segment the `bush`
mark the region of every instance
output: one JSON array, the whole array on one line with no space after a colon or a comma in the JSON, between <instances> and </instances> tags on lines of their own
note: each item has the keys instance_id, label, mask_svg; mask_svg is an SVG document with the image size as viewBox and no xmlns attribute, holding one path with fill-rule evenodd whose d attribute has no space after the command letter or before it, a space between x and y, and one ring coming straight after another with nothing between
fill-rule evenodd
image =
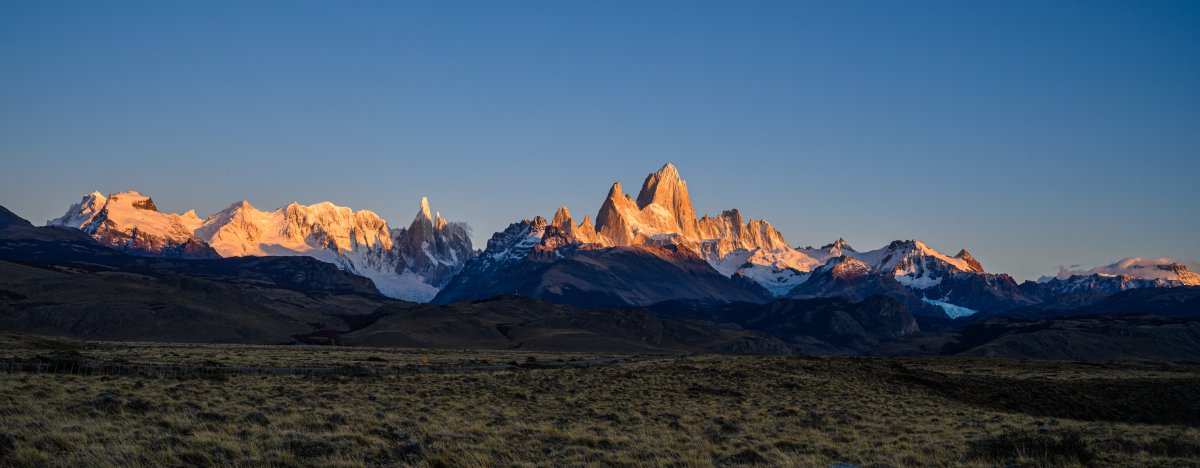
<instances>
[{"instance_id":1,"label":"bush","mask_svg":"<svg viewBox=\"0 0 1200 468\"><path fill-rule=\"evenodd\" d=\"M724 457L719 460L719 465L761 465L766 463L769 461L757 452L750 449L746 449L737 453Z\"/></svg>"},{"instance_id":2,"label":"bush","mask_svg":"<svg viewBox=\"0 0 1200 468\"><path fill-rule=\"evenodd\" d=\"M247 422L261 426L265 426L270 424L270 420L265 414L261 412L256 411L247 414L244 418Z\"/></svg>"},{"instance_id":3,"label":"bush","mask_svg":"<svg viewBox=\"0 0 1200 468\"><path fill-rule=\"evenodd\" d=\"M982 439L972 442L968 451L968 458L1003 462L1013 460L1031 460L1053 465L1072 464L1087 464L1094 459L1094 451L1087 442L1078 434L1073 432L1065 433L1059 436L1041 434L1025 431L1018 431Z\"/></svg>"},{"instance_id":4,"label":"bush","mask_svg":"<svg viewBox=\"0 0 1200 468\"><path fill-rule=\"evenodd\" d=\"M0 433L0 460L2 460L15 450L16 446L16 440L8 434Z\"/></svg>"},{"instance_id":5,"label":"bush","mask_svg":"<svg viewBox=\"0 0 1200 468\"><path fill-rule=\"evenodd\" d=\"M110 414L117 413L121 409L123 402L119 399L116 391L111 389L100 392L93 398L85 401L80 404L81 406L88 407Z\"/></svg>"},{"instance_id":6,"label":"bush","mask_svg":"<svg viewBox=\"0 0 1200 468\"><path fill-rule=\"evenodd\" d=\"M286 433L286 449L293 454L302 458L317 458L332 455L336 453L336 447L328 441L318 439L306 434L296 433Z\"/></svg>"},{"instance_id":7,"label":"bush","mask_svg":"<svg viewBox=\"0 0 1200 468\"><path fill-rule=\"evenodd\" d=\"M400 442L393 447L392 453L395 457L408 463L415 463L419 461L423 458L423 451L420 442L414 439L409 439Z\"/></svg>"},{"instance_id":8,"label":"bush","mask_svg":"<svg viewBox=\"0 0 1200 468\"><path fill-rule=\"evenodd\" d=\"M142 398L134 397L128 399L125 404L126 410L138 413L144 413L150 410L154 407L154 403Z\"/></svg>"}]
</instances>

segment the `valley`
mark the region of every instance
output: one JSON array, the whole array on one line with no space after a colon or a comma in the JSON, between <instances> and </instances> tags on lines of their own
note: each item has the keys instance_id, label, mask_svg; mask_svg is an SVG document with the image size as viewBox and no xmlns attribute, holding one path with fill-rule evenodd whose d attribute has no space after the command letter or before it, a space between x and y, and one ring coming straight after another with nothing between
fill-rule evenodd
<instances>
[{"instance_id":1,"label":"valley","mask_svg":"<svg viewBox=\"0 0 1200 468\"><path fill-rule=\"evenodd\" d=\"M393 465L438 466L527 464L549 459L569 464L601 464L720 466L755 464L810 466L857 465L931 466L1064 465L1185 466L1200 455L1200 404L1190 396L1200 389L1200 375L1194 367L948 358L879 359L710 355L642 356L613 354L363 348L86 342L0 333L0 360L52 358L126 364L330 367L393 369L422 366L447 372L310 375L276 375L271 373L88 375L57 373L0 373L0 463L10 466L314 465L335 466ZM616 358L607 364L584 367L544 367L537 364L571 360ZM453 369L470 364L513 364L502 369L459 372Z\"/></svg>"}]
</instances>

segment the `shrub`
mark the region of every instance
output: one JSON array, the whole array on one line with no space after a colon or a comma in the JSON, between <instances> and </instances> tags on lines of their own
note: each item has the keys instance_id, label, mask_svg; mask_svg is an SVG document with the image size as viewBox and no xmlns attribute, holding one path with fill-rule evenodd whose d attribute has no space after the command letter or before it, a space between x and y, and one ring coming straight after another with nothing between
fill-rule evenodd
<instances>
[{"instance_id":1,"label":"shrub","mask_svg":"<svg viewBox=\"0 0 1200 468\"><path fill-rule=\"evenodd\" d=\"M316 458L331 455L336 453L336 449L334 445L326 441L318 439L306 434L296 433L287 433L286 447L289 452L299 457L306 458Z\"/></svg>"},{"instance_id":2,"label":"shrub","mask_svg":"<svg viewBox=\"0 0 1200 468\"><path fill-rule=\"evenodd\" d=\"M16 440L8 434L0 433L0 460L4 459L16 449Z\"/></svg>"},{"instance_id":3,"label":"shrub","mask_svg":"<svg viewBox=\"0 0 1200 468\"><path fill-rule=\"evenodd\" d=\"M750 449L746 449L737 453L724 457L719 460L719 465L759 465L767 463L769 461L757 452Z\"/></svg>"},{"instance_id":4,"label":"shrub","mask_svg":"<svg viewBox=\"0 0 1200 468\"><path fill-rule=\"evenodd\" d=\"M261 426L265 426L270 424L270 420L265 414L261 412L256 411L247 414L244 418L247 422Z\"/></svg>"},{"instance_id":5,"label":"shrub","mask_svg":"<svg viewBox=\"0 0 1200 468\"><path fill-rule=\"evenodd\" d=\"M121 408L122 402L115 391L111 390L106 390L101 392L91 399L81 403L82 406L86 406L110 414L118 412Z\"/></svg>"},{"instance_id":6,"label":"shrub","mask_svg":"<svg viewBox=\"0 0 1200 468\"><path fill-rule=\"evenodd\" d=\"M978 440L971 443L968 452L968 458L996 461L1031 460L1056 465L1077 463L1078 464L1088 464L1094 457L1094 450L1078 433L1070 432L1057 436L1023 431L1007 433Z\"/></svg>"},{"instance_id":7,"label":"shrub","mask_svg":"<svg viewBox=\"0 0 1200 468\"><path fill-rule=\"evenodd\" d=\"M144 398L134 397L127 400L125 404L127 410L137 413L143 413L153 408L154 404Z\"/></svg>"},{"instance_id":8,"label":"shrub","mask_svg":"<svg viewBox=\"0 0 1200 468\"><path fill-rule=\"evenodd\" d=\"M392 454L399 459L409 463L415 463L419 461L423 458L423 453L421 445L419 441L413 439L409 439L400 442L393 447Z\"/></svg>"}]
</instances>

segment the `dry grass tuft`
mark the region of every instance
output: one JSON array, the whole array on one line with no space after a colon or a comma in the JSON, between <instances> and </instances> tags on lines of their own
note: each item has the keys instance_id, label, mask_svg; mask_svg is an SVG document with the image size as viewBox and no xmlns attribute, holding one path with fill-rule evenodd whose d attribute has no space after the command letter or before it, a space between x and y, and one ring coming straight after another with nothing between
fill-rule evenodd
<instances>
[{"instance_id":1,"label":"dry grass tuft","mask_svg":"<svg viewBox=\"0 0 1200 468\"><path fill-rule=\"evenodd\" d=\"M727 466L750 465L827 466L842 464L869 466L1117 465L1122 466L1195 465L1200 457L1200 432L1192 421L1200 403L1174 394L1159 397L1178 402L1172 414L1154 411L1158 403L1139 400L1159 392L1191 387L1200 377L1195 368L951 359L876 360L872 359L732 356L651 357L596 367L551 367L547 364L592 358L575 354L284 347L108 344L83 345L74 358L91 362L218 364L222 366L325 366L351 369L415 365L429 356L430 366L449 368L465 364L518 362L521 368L496 371L404 374L265 375L144 375L0 374L0 466L369 466L624 465ZM1058 401L1073 401L1070 409L1016 402L1033 391L1044 391ZM989 402L956 393L952 383L974 388L984 382L991 384ZM0 350L15 357L45 354L47 350L12 348ZM1135 389L1125 400L1107 398L1112 388Z\"/></svg>"}]
</instances>

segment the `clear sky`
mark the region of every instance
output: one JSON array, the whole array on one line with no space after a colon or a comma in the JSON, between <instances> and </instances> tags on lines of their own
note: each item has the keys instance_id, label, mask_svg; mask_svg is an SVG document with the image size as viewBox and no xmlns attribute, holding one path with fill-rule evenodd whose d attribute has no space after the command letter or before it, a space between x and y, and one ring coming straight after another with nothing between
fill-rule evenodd
<instances>
[{"instance_id":1,"label":"clear sky","mask_svg":"<svg viewBox=\"0 0 1200 468\"><path fill-rule=\"evenodd\" d=\"M0 204L37 223L59 215L86 192L137 189L152 196L163 211L197 210L203 217L243 198L261 208L321 201L375 211L396 226L409 223L423 194L447 219L469 221L477 247L508 223L569 205L576 217L595 213L614 180L634 192L647 174L669 161L678 165L700 213L732 208L773 223L793 245L824 244L842 236L860 250L878 248L890 240L916 238L951 254L966 247L989 269L1028 279L1057 271L1058 265L1098 265L1129 256L1200 258L1200 1L705 2L701 1L397 2L87 2L0 1Z\"/></svg>"}]
</instances>

